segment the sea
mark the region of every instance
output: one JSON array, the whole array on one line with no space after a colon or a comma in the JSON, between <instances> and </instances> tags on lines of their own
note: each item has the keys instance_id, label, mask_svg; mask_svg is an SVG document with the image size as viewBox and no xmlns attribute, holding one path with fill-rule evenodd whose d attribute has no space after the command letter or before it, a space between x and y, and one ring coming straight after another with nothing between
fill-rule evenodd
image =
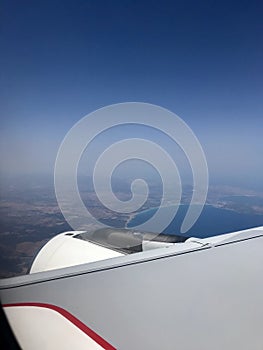
<instances>
[{"instance_id":1,"label":"sea","mask_svg":"<svg viewBox=\"0 0 263 350\"><path fill-rule=\"evenodd\" d=\"M181 233L181 226L190 205L181 204L174 218L162 233L173 235L178 235L188 237L204 238L208 237L241 230L259 226L263 226L263 215L240 213L236 211L213 206L214 205L205 205L200 216L193 226L184 234ZM136 214L127 224L127 228L134 228L150 219L156 212L158 208L152 208ZM165 212L169 207L164 207L159 209L165 218ZM149 231L155 232L154 228L149 227Z\"/></svg>"}]
</instances>

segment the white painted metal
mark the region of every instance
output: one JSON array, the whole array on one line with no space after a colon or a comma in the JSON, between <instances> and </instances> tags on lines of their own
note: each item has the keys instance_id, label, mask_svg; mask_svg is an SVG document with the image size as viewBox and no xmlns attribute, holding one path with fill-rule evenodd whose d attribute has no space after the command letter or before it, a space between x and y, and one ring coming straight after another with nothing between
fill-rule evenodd
<instances>
[{"instance_id":1,"label":"white painted metal","mask_svg":"<svg viewBox=\"0 0 263 350\"><path fill-rule=\"evenodd\" d=\"M33 263L31 268L30 273L40 272L55 269L97 261L108 259L110 258L122 256L123 254L97 245L89 242L71 238L80 232L76 231L72 232L67 232L60 234L56 236L47 243L40 251L36 257Z\"/></svg>"},{"instance_id":2,"label":"white painted metal","mask_svg":"<svg viewBox=\"0 0 263 350\"><path fill-rule=\"evenodd\" d=\"M102 350L103 348L91 338L72 323L56 311L41 307L31 306L4 307L4 310L8 319L8 320L12 326L12 329L22 349L31 350L59 350L57 349L70 350L74 349L81 350Z\"/></svg>"}]
</instances>

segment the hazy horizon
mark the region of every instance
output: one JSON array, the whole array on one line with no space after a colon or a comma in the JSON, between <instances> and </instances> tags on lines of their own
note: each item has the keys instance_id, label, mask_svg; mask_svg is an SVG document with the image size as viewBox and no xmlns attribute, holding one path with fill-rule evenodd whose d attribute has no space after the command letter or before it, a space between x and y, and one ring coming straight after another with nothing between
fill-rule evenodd
<instances>
[{"instance_id":1,"label":"hazy horizon","mask_svg":"<svg viewBox=\"0 0 263 350\"><path fill-rule=\"evenodd\" d=\"M80 0L74 3L69 1L57 2L49 1L24 4L16 0L2 3L1 52L0 62L3 69L1 80L1 108L0 155L1 177L45 174L52 177L57 151L65 135L77 121L94 110L110 104L132 101L146 102L162 106L179 115L191 128L201 143L207 160L211 184L233 184L250 188L263 188L262 133L263 128L262 49L262 3L258 1L229 2L225 1L218 2L172 1L157 2L117 1L110 3L106 1L95 2ZM191 179L191 171L179 153L175 158L182 178ZM99 139L93 149L97 155L111 140L110 136L104 142ZM128 136L127 131L116 131L119 139ZM164 146L173 155L174 149L164 139ZM143 130L133 130L133 135L143 135ZM151 135L152 140L159 140L159 135ZM131 165L126 174L133 170ZM87 173L92 170L88 166Z\"/></svg>"}]
</instances>

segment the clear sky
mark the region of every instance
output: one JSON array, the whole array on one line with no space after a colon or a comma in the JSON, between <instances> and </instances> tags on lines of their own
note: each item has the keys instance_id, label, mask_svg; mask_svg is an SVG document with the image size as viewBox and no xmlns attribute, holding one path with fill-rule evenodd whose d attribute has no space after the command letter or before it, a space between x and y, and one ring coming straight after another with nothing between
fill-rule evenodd
<instances>
[{"instance_id":1,"label":"clear sky","mask_svg":"<svg viewBox=\"0 0 263 350\"><path fill-rule=\"evenodd\" d=\"M207 158L211 181L239 183L249 186L262 184L263 174L263 89L262 84L263 40L263 4L261 0L217 1L125 1L78 0L74 1L33 1L3 0L1 12L1 52L0 56L1 72L1 156L0 160L2 173L12 174L35 173L52 174L57 150L67 131L82 117L94 110L109 104L130 101L138 101L156 104L169 109L180 116L193 130L203 146Z\"/></svg>"}]
</instances>

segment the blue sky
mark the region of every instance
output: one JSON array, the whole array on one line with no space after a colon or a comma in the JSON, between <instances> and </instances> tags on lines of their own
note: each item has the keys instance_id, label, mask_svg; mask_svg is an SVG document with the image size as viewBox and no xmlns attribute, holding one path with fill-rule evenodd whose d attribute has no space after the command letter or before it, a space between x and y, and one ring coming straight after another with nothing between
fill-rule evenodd
<instances>
[{"instance_id":1,"label":"blue sky","mask_svg":"<svg viewBox=\"0 0 263 350\"><path fill-rule=\"evenodd\" d=\"M1 51L0 60L1 68L1 148L0 161L2 173L23 174L52 173L57 150L67 131L81 118L92 111L109 104L130 101L138 101L156 104L169 109L180 116L192 129L201 142L207 157L211 181L241 183L245 186L260 185L263 178L263 124L262 53L263 49L262 36L263 31L262 18L263 5L261 1L91 1L87 0L67 1L12 1L2 1L1 30Z\"/></svg>"}]
</instances>

